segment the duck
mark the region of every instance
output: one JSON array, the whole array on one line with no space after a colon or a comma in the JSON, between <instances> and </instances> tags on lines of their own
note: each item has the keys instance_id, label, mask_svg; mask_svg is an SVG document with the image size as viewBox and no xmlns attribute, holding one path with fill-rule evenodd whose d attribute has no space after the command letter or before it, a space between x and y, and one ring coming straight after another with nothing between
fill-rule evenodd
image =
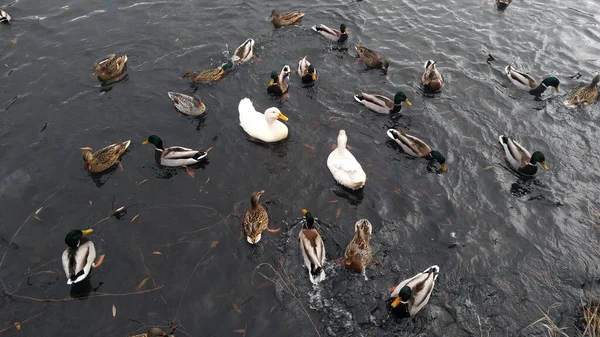
<instances>
[{"instance_id":1,"label":"duck","mask_svg":"<svg viewBox=\"0 0 600 337\"><path fill-rule=\"evenodd\" d=\"M285 12L282 15L277 9L273 9L269 18L275 26L283 26L295 24L299 22L303 18L305 14L297 11Z\"/></svg>"},{"instance_id":2,"label":"duck","mask_svg":"<svg viewBox=\"0 0 600 337\"><path fill-rule=\"evenodd\" d=\"M353 238L345 250L344 257L344 263L346 268L353 271L358 272L367 280L366 271L366 267L372 259L372 250L370 246L370 240L372 232L372 226L368 219L360 219L355 224L355 233Z\"/></svg>"},{"instance_id":3,"label":"duck","mask_svg":"<svg viewBox=\"0 0 600 337\"><path fill-rule=\"evenodd\" d=\"M440 152L435 150L431 150L430 146L417 137L406 134L402 129L388 129L387 133L388 137L400 145L404 152L412 156L424 158L424 159L437 161L440 165L441 172L445 172L447 169L445 157Z\"/></svg>"},{"instance_id":4,"label":"duck","mask_svg":"<svg viewBox=\"0 0 600 337\"><path fill-rule=\"evenodd\" d=\"M339 43L345 42L348 38L349 32L345 24L342 23L340 26L340 30L336 30L328 27L322 24L318 26L312 26L311 29L318 33L322 36L330 40L336 41Z\"/></svg>"},{"instance_id":5,"label":"duck","mask_svg":"<svg viewBox=\"0 0 600 337\"><path fill-rule=\"evenodd\" d=\"M116 54L111 54L104 60L98 63L95 63L93 67L95 73L100 81L107 81L118 77L124 72L128 58L127 55L123 55L117 57Z\"/></svg>"},{"instance_id":6,"label":"duck","mask_svg":"<svg viewBox=\"0 0 600 337\"><path fill-rule=\"evenodd\" d=\"M92 148L86 147L80 149L84 150L82 154L84 162L84 168L92 173L100 173L108 169L118 162L120 157L123 155L129 146L131 141L127 139L127 141L115 143L98 150L92 154Z\"/></svg>"},{"instance_id":7,"label":"duck","mask_svg":"<svg viewBox=\"0 0 600 337\"><path fill-rule=\"evenodd\" d=\"M0 10L0 23L10 23L11 19L10 15L3 10Z\"/></svg>"},{"instance_id":8,"label":"duck","mask_svg":"<svg viewBox=\"0 0 600 337\"><path fill-rule=\"evenodd\" d=\"M506 9L511 2L513 0L496 0L496 5L499 10L503 10Z\"/></svg>"},{"instance_id":9,"label":"duck","mask_svg":"<svg viewBox=\"0 0 600 337\"><path fill-rule=\"evenodd\" d=\"M184 75L180 79L182 80L188 77L192 78L192 81L196 83L206 83L218 81L222 79L225 72L233 67L233 63L230 61L217 68L205 70L198 74L196 74L190 70L186 71Z\"/></svg>"},{"instance_id":10,"label":"duck","mask_svg":"<svg viewBox=\"0 0 600 337\"><path fill-rule=\"evenodd\" d=\"M312 284L316 284L325 280L325 272L323 268L325 261L325 248L322 238L318 232L314 227L314 219L311 213L304 209L303 208L302 212L306 220L299 234L300 246L303 258L304 264L308 271L309 278Z\"/></svg>"},{"instance_id":11,"label":"duck","mask_svg":"<svg viewBox=\"0 0 600 337\"><path fill-rule=\"evenodd\" d=\"M600 74L597 74L592 80L590 84L578 89L569 100L568 103L575 105L591 104L595 101L598 96L599 90L597 85L600 81Z\"/></svg>"},{"instance_id":12,"label":"duck","mask_svg":"<svg viewBox=\"0 0 600 337\"><path fill-rule=\"evenodd\" d=\"M355 49L357 53L359 58L365 63L367 67L372 68L381 68L386 75L389 67L389 62L385 59L381 57L378 53L373 50L368 48L361 44L356 44Z\"/></svg>"},{"instance_id":13,"label":"duck","mask_svg":"<svg viewBox=\"0 0 600 337\"><path fill-rule=\"evenodd\" d=\"M191 116L200 116L204 114L206 110L206 107L199 97L195 96L193 97L188 95L175 92L168 92L168 96L172 101L175 107L180 113Z\"/></svg>"},{"instance_id":14,"label":"duck","mask_svg":"<svg viewBox=\"0 0 600 337\"><path fill-rule=\"evenodd\" d=\"M253 49L255 42L252 38L248 38L245 42L240 45L234 52L234 54L231 60L234 64L239 64L247 62L253 58Z\"/></svg>"},{"instance_id":15,"label":"duck","mask_svg":"<svg viewBox=\"0 0 600 337\"><path fill-rule=\"evenodd\" d=\"M505 73L511 82L520 89L528 91L530 94L534 95L539 96L550 86L554 87L555 91L558 93L560 92L559 87L560 81L555 77L550 77L546 78L539 84L533 77L528 74L514 69L512 66L509 65L505 67Z\"/></svg>"},{"instance_id":16,"label":"duck","mask_svg":"<svg viewBox=\"0 0 600 337\"><path fill-rule=\"evenodd\" d=\"M277 119L288 121L288 119L277 107L272 107L268 109L263 113L256 111L251 100L249 98L243 98L240 102L238 106L240 125L247 134L253 138L268 143L280 141L288 137L288 127Z\"/></svg>"},{"instance_id":17,"label":"duck","mask_svg":"<svg viewBox=\"0 0 600 337\"><path fill-rule=\"evenodd\" d=\"M62 263L67 279L67 284L77 283L85 279L93 266L95 267L94 261L96 257L96 252L95 247L92 241L84 237L94 231L91 229L82 230L76 229L66 233L65 242L68 247L64 251L62 255Z\"/></svg>"},{"instance_id":18,"label":"duck","mask_svg":"<svg viewBox=\"0 0 600 337\"><path fill-rule=\"evenodd\" d=\"M302 83L307 84L315 82L317 79L317 71L307 59L307 56L304 56L299 62L297 72L300 77L301 77Z\"/></svg>"},{"instance_id":19,"label":"duck","mask_svg":"<svg viewBox=\"0 0 600 337\"><path fill-rule=\"evenodd\" d=\"M364 187L366 180L366 174L359 163L346 146L348 139L345 130L340 130L337 139L337 148L332 151L328 157L327 161L327 165L335 180L344 187L354 190Z\"/></svg>"},{"instance_id":20,"label":"duck","mask_svg":"<svg viewBox=\"0 0 600 337\"><path fill-rule=\"evenodd\" d=\"M194 177L193 172L189 170L187 166L198 163L207 156L207 152L200 151L178 146L172 146L164 149L162 139L156 135L150 135L147 140L143 141L142 145L151 144L155 145L155 159L157 164L170 167L184 167L190 176Z\"/></svg>"},{"instance_id":21,"label":"duck","mask_svg":"<svg viewBox=\"0 0 600 337\"><path fill-rule=\"evenodd\" d=\"M268 229L269 218L268 214L264 207L259 202L260 197L266 192L262 190L257 192L253 192L251 196L250 204L245 212L242 224L248 243L253 244L257 244L261 239L262 233L265 229L270 232L277 232L281 229Z\"/></svg>"},{"instance_id":22,"label":"duck","mask_svg":"<svg viewBox=\"0 0 600 337\"><path fill-rule=\"evenodd\" d=\"M428 303L435 284L435 282L439 274L439 267L435 265L428 268L422 272L408 279L404 280L398 284L390 295L392 312L396 313L404 317L413 317Z\"/></svg>"},{"instance_id":23,"label":"duck","mask_svg":"<svg viewBox=\"0 0 600 337\"><path fill-rule=\"evenodd\" d=\"M289 91L289 75L291 72L289 65L285 65L280 73L273 71L271 74L270 82L267 91L272 95L281 96Z\"/></svg>"},{"instance_id":24,"label":"duck","mask_svg":"<svg viewBox=\"0 0 600 337\"><path fill-rule=\"evenodd\" d=\"M146 333L130 336L133 337L165 337L169 336L170 337L174 337L174 335L173 334L169 335L159 328L150 328Z\"/></svg>"},{"instance_id":25,"label":"duck","mask_svg":"<svg viewBox=\"0 0 600 337\"><path fill-rule=\"evenodd\" d=\"M439 72L436 67L436 62L432 60L427 60L424 65L424 72L422 76L422 83L426 92L435 92L441 90L445 85L443 78Z\"/></svg>"},{"instance_id":26,"label":"duck","mask_svg":"<svg viewBox=\"0 0 600 337\"><path fill-rule=\"evenodd\" d=\"M537 173L537 163L540 163L545 170L549 170L546 163L544 154L540 151L536 151L532 154L520 144L508 136L500 135L499 140L504 149L507 161L514 170L524 175L533 176Z\"/></svg>"},{"instance_id":27,"label":"duck","mask_svg":"<svg viewBox=\"0 0 600 337\"><path fill-rule=\"evenodd\" d=\"M359 94L353 96L356 101L362 104L366 107L375 112L382 114L386 114L397 113L401 111L403 102L407 104L408 106L412 106L412 104L403 92L399 90L394 96L393 100L385 96L377 94L370 94L362 92Z\"/></svg>"}]
</instances>

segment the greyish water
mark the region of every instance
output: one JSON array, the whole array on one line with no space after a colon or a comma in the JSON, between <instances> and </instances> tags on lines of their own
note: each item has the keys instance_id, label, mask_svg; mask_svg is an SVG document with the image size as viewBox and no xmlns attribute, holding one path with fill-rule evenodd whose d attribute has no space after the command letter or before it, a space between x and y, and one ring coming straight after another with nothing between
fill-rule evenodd
<instances>
[{"instance_id":1,"label":"greyish water","mask_svg":"<svg viewBox=\"0 0 600 337\"><path fill-rule=\"evenodd\" d=\"M502 13L489 0L360 1L177 1L19 0L1 7L13 16L13 24L0 26L0 203L2 211L0 276L5 295L0 298L0 328L6 336L122 336L176 320L178 336L243 336L295 336L317 336L334 336L529 336L543 333L539 327L528 327L546 309L560 325L571 326L572 311L584 297L598 294L599 254L598 105L573 110L562 103L598 71L600 4L596 1L515 1ZM68 230L91 227L98 254L106 254L103 264L92 272L89 286L95 290L89 299L43 303L23 297L59 299L71 297L59 260ZM442 269L429 305L417 319L398 320L388 314L385 301L390 287L435 263ZM290 137L280 144L263 146L249 141L238 123L237 102L249 96L259 111L276 105L289 117ZM301 266L297 238L302 207L320 219L319 228L326 244L328 280L314 289ZM369 176L362 194L348 194L335 183L325 164L339 129L346 129L353 152ZM195 179L180 169L157 168L152 147L140 145L150 134L159 134L166 144L211 149L207 162L195 167ZM219 65L248 37L255 38L259 61L237 67L216 84L194 87L178 78L188 69L200 70ZM544 152L550 169L527 181L507 169L497 135L510 134L530 149ZM360 217L372 221L374 260L367 270L368 281L345 270L339 261ZM426 160L409 158L387 139L384 131L399 124L446 155L449 170L442 174L428 168ZM303 88L294 74L288 99L271 98L266 92L270 72L288 64L294 68L305 54L315 66L320 77L315 87ZM249 202L250 193L262 189L275 233L265 233L259 245L252 248L239 233L240 217ZM122 161L123 166L95 179L82 168L80 146L99 148L126 138L133 141ZM414 104L395 116L377 115L354 102L351 96L361 90L392 94L401 89ZM509 83L501 70L509 63L540 78L553 75L561 79L561 93L549 90L538 100ZM109 53L128 54L128 79L104 89L91 73L92 64ZM209 108L204 118L179 117L167 96L167 91L196 92ZM359 41L381 52L392 63L387 77L378 70L365 71L350 47ZM425 95L419 87L423 64L433 58L448 83L441 94ZM322 23L335 27L345 22L351 34L344 48L334 45L316 35L309 26ZM275 29L267 18L273 8L306 12L302 25ZM270 263L296 290L295 297L253 272L259 263ZM99 293L126 294L162 286L160 290L134 295L96 297ZM127 206L125 215L105 219L116 207ZM12 245L7 244L25 220L43 205L43 210L23 224ZM267 265L260 272L275 277ZM581 79L569 79L579 71Z\"/></svg>"}]
</instances>

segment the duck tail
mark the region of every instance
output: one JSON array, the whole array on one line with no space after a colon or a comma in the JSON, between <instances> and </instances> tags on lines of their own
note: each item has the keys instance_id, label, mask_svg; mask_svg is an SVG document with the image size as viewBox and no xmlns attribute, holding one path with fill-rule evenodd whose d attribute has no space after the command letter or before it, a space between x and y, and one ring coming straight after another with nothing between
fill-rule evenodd
<instances>
[{"instance_id":1,"label":"duck tail","mask_svg":"<svg viewBox=\"0 0 600 337\"><path fill-rule=\"evenodd\" d=\"M508 76L510 73L510 72L514 69L509 65L505 67L505 72Z\"/></svg>"},{"instance_id":2,"label":"duck tail","mask_svg":"<svg viewBox=\"0 0 600 337\"><path fill-rule=\"evenodd\" d=\"M124 149L127 149L129 146L131 142L131 140L128 140L124 142L123 141Z\"/></svg>"},{"instance_id":3,"label":"duck tail","mask_svg":"<svg viewBox=\"0 0 600 337\"><path fill-rule=\"evenodd\" d=\"M387 133L386 131L387 136L393 140L397 140L398 138L396 137L396 133L399 131L395 129L388 129Z\"/></svg>"},{"instance_id":4,"label":"duck tail","mask_svg":"<svg viewBox=\"0 0 600 337\"><path fill-rule=\"evenodd\" d=\"M362 95L363 94L358 94L353 96L356 101L360 103L362 103L362 102L364 98Z\"/></svg>"},{"instance_id":5,"label":"duck tail","mask_svg":"<svg viewBox=\"0 0 600 337\"><path fill-rule=\"evenodd\" d=\"M506 136L502 135L500 135L499 138L499 142L502 144L507 144L508 140L508 138Z\"/></svg>"},{"instance_id":6,"label":"duck tail","mask_svg":"<svg viewBox=\"0 0 600 337\"><path fill-rule=\"evenodd\" d=\"M310 28L316 32L318 32L318 28L315 26L313 26Z\"/></svg>"}]
</instances>

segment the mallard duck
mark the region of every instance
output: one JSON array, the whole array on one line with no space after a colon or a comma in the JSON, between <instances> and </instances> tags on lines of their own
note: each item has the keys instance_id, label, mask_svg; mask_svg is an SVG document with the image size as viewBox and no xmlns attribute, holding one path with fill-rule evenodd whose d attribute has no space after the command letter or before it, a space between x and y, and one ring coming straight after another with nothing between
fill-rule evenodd
<instances>
[{"instance_id":1,"label":"mallard duck","mask_svg":"<svg viewBox=\"0 0 600 337\"><path fill-rule=\"evenodd\" d=\"M97 76L100 81L105 81L113 79L121 75L126 67L126 63L128 59L127 55L124 55L117 57L116 54L110 54L108 58L104 60L99 63L95 63L93 68Z\"/></svg>"},{"instance_id":2,"label":"mallard duck","mask_svg":"<svg viewBox=\"0 0 600 337\"><path fill-rule=\"evenodd\" d=\"M499 10L503 10L506 9L511 2L511 0L496 0L496 5Z\"/></svg>"},{"instance_id":3,"label":"mallard duck","mask_svg":"<svg viewBox=\"0 0 600 337\"><path fill-rule=\"evenodd\" d=\"M290 12L286 12L282 14L276 9L273 9L269 18L275 26L280 26L291 25L297 23L302 19L305 14L300 12L294 11Z\"/></svg>"},{"instance_id":4,"label":"mallard duck","mask_svg":"<svg viewBox=\"0 0 600 337\"><path fill-rule=\"evenodd\" d=\"M82 236L90 234L93 230L92 229L82 230L77 229L69 232L64 239L68 247L62 254L62 263L67 279L67 284L78 283L87 277L94 263L96 256L96 251L93 242Z\"/></svg>"},{"instance_id":5,"label":"mallard duck","mask_svg":"<svg viewBox=\"0 0 600 337\"><path fill-rule=\"evenodd\" d=\"M588 104L592 104L596 99L598 95L599 91L598 86L597 86L600 81L600 74L597 74L593 79L590 84L584 87L580 88L576 91L568 102L568 103L576 105Z\"/></svg>"},{"instance_id":6,"label":"mallard duck","mask_svg":"<svg viewBox=\"0 0 600 337\"><path fill-rule=\"evenodd\" d=\"M435 66L436 62L432 60L427 60L424 66L424 72L422 76L422 83L425 90L429 92L433 92L438 91L444 87L445 85L443 78Z\"/></svg>"},{"instance_id":7,"label":"mallard duck","mask_svg":"<svg viewBox=\"0 0 600 337\"><path fill-rule=\"evenodd\" d=\"M328 27L322 24L318 26L312 26L311 28L322 36L339 43L345 42L348 38L349 32L345 24L341 24L339 31Z\"/></svg>"},{"instance_id":8,"label":"mallard duck","mask_svg":"<svg viewBox=\"0 0 600 337\"><path fill-rule=\"evenodd\" d=\"M530 94L538 96L540 95L550 86L554 87L554 88L557 93L560 92L559 87L560 81L555 77L550 77L546 78L539 84L533 77L526 73L516 70L509 65L505 69L505 73L511 82L520 89L528 91Z\"/></svg>"},{"instance_id":9,"label":"mallard duck","mask_svg":"<svg viewBox=\"0 0 600 337\"><path fill-rule=\"evenodd\" d=\"M82 154L84 161L84 168L90 172L95 173L100 173L113 166L125 152L130 144L130 140L126 140L128 141L112 144L98 150L92 154L92 148L86 147L80 149L84 150Z\"/></svg>"},{"instance_id":10,"label":"mallard duck","mask_svg":"<svg viewBox=\"0 0 600 337\"><path fill-rule=\"evenodd\" d=\"M432 292L439 273L439 267L435 265L414 276L399 283L390 295L390 299L394 299L391 303L392 311L404 317L411 317L416 315L428 302Z\"/></svg>"},{"instance_id":11,"label":"mallard duck","mask_svg":"<svg viewBox=\"0 0 600 337\"><path fill-rule=\"evenodd\" d=\"M264 142L276 142L287 138L288 132L288 127L277 119L287 121L288 119L278 108L272 107L266 110L264 114L255 110L253 104L249 98L243 98L238 105L240 124L244 131L250 136Z\"/></svg>"},{"instance_id":12,"label":"mallard duck","mask_svg":"<svg viewBox=\"0 0 600 337\"><path fill-rule=\"evenodd\" d=\"M0 10L0 23L9 23L11 20L11 18L9 14L2 10Z\"/></svg>"},{"instance_id":13,"label":"mallard duck","mask_svg":"<svg viewBox=\"0 0 600 337\"><path fill-rule=\"evenodd\" d=\"M298 66L297 72L300 77L301 77L302 81L302 83L306 84L311 83L317 80L317 72L316 70L307 59L307 56L303 57L305 58L300 59Z\"/></svg>"},{"instance_id":14,"label":"mallard duck","mask_svg":"<svg viewBox=\"0 0 600 337\"><path fill-rule=\"evenodd\" d=\"M179 93L173 92L168 92L168 96L172 101L176 109L183 114L193 116L200 116L204 114L206 110L206 107L203 103L199 97L195 96L194 97L187 95Z\"/></svg>"},{"instance_id":15,"label":"mallard duck","mask_svg":"<svg viewBox=\"0 0 600 337\"><path fill-rule=\"evenodd\" d=\"M440 169L444 172L447 170L445 157L439 152L431 149L425 142L418 138L407 134L402 129L389 129L387 132L388 137L393 140L399 145L401 146L404 152L412 156L424 158L428 160L436 160L440 165Z\"/></svg>"},{"instance_id":16,"label":"mallard duck","mask_svg":"<svg viewBox=\"0 0 600 337\"><path fill-rule=\"evenodd\" d=\"M371 110L378 113L384 114L397 113L401 111L403 102L410 106L413 104L411 103L403 92L397 92L395 95L393 100L389 98L382 95L376 94L368 94L363 92L363 93L354 96L355 100Z\"/></svg>"},{"instance_id":17,"label":"mallard duck","mask_svg":"<svg viewBox=\"0 0 600 337\"><path fill-rule=\"evenodd\" d=\"M220 81L223 77L224 73L233 66L233 62L228 62L217 68L205 70L198 74L195 74L193 71L189 70L179 79L183 79L182 80L188 77L192 78L193 82L198 83L207 83L216 81Z\"/></svg>"},{"instance_id":18,"label":"mallard duck","mask_svg":"<svg viewBox=\"0 0 600 337\"><path fill-rule=\"evenodd\" d=\"M355 45L355 49L357 53L359 58L365 63L367 67L372 68L381 68L385 74L387 74L389 63L386 59L382 58L378 53L368 48L361 44Z\"/></svg>"},{"instance_id":19,"label":"mallard duck","mask_svg":"<svg viewBox=\"0 0 600 337\"><path fill-rule=\"evenodd\" d=\"M264 194L264 190L252 193L251 199L251 203L245 212L242 224L247 240L251 244L257 244L261 239L261 233L265 230L272 232L278 232L280 229L273 230L268 228L269 218L267 211L264 208L259 202L260 197Z\"/></svg>"},{"instance_id":20,"label":"mallard duck","mask_svg":"<svg viewBox=\"0 0 600 337\"><path fill-rule=\"evenodd\" d=\"M156 146L155 153L155 157L156 163L163 166L176 167L185 167L188 174L193 176L187 168L187 165L195 164L207 156L207 152L200 151L178 146L172 146L164 149L162 139L156 135L151 135L148 139L143 142L144 145L151 143Z\"/></svg>"},{"instance_id":21,"label":"mallard duck","mask_svg":"<svg viewBox=\"0 0 600 337\"><path fill-rule=\"evenodd\" d=\"M325 273L323 267L325 260L325 249L323 241L320 235L314 227L314 219L312 214L305 209L301 211L305 215L306 221L299 234L300 245L303 258L304 264L308 271L310 281L315 284L324 280L325 278Z\"/></svg>"},{"instance_id":22,"label":"mallard duck","mask_svg":"<svg viewBox=\"0 0 600 337\"><path fill-rule=\"evenodd\" d=\"M347 138L345 130L340 130L337 139L337 148L332 151L328 157L327 161L327 165L335 180L340 184L347 188L354 190L360 189L365 185L366 179L366 174L360 164L352 154L346 147L348 138Z\"/></svg>"},{"instance_id":23,"label":"mallard duck","mask_svg":"<svg viewBox=\"0 0 600 337\"><path fill-rule=\"evenodd\" d=\"M500 134L499 140L504 149L507 160L512 168L518 172L525 175L532 176L537 173L537 168L536 164L540 163L545 170L549 170L545 161L545 157L543 153L539 151L536 151L532 154L520 144L511 138Z\"/></svg>"},{"instance_id":24,"label":"mallard duck","mask_svg":"<svg viewBox=\"0 0 600 337\"><path fill-rule=\"evenodd\" d=\"M132 336L130 337L160 337L175 336L173 335L167 335L162 329L158 328L151 328L145 333L140 334Z\"/></svg>"},{"instance_id":25,"label":"mallard duck","mask_svg":"<svg viewBox=\"0 0 600 337\"><path fill-rule=\"evenodd\" d=\"M289 90L289 75L291 72L289 65L285 65L282 70L278 75L274 70L271 74L270 82L267 90L270 94L280 96L288 92Z\"/></svg>"},{"instance_id":26,"label":"mallard duck","mask_svg":"<svg viewBox=\"0 0 600 337\"><path fill-rule=\"evenodd\" d=\"M245 42L240 45L235 51L233 56L231 60L234 64L244 63L252 59L253 57L253 49L255 42L252 38L248 38Z\"/></svg>"},{"instance_id":27,"label":"mallard duck","mask_svg":"<svg viewBox=\"0 0 600 337\"><path fill-rule=\"evenodd\" d=\"M370 246L370 241L372 230L372 224L366 219L361 219L355 223L355 233L353 239L346 248L344 255L344 263L347 269L354 271L359 272L364 276L365 280L368 280L365 270L367 265L369 264L372 258L372 250Z\"/></svg>"}]
</instances>

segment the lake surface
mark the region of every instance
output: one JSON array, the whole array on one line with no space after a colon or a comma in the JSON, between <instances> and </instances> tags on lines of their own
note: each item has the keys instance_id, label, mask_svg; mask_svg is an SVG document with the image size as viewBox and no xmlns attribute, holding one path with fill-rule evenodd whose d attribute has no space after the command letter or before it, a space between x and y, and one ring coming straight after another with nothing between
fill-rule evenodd
<instances>
[{"instance_id":1,"label":"lake surface","mask_svg":"<svg viewBox=\"0 0 600 337\"><path fill-rule=\"evenodd\" d=\"M555 304L549 315L561 325L572 327L572 313L583 298L598 294L600 279L598 144L599 105L574 110L563 104L574 90L590 81L600 67L600 4L596 1L515 1L503 12L488 1L277 1L36 1L20 0L1 6L14 17L12 25L0 25L0 202L3 220L0 229L0 274L6 293L0 298L0 328L6 336L124 336L175 321L179 326L177 336L243 336L298 336L343 336L526 336L542 334L542 328L529 325ZM66 283L60 260L68 230L90 228L98 254L105 254L104 262L90 276L91 298L81 300L42 302L6 294L42 299L70 299L72 290ZM436 263L442 270L428 306L416 319L399 320L387 314L388 288ZM249 141L238 122L238 101L249 96L259 112L276 105L289 118L290 137L280 144L262 145ZM314 289L302 267L297 239L303 207L317 217L327 250L326 281ZM353 152L369 177L362 193L349 193L336 184L325 164L340 129L346 129ZM153 147L140 145L151 133L161 136L166 144L213 150L190 178L183 169L161 168L155 164ZM344 269L339 260L353 235L354 223L364 217L373 223L374 262L367 268L368 281ZM237 67L216 84L195 86L178 78L188 69L200 70L221 65L248 36L254 38L260 60ZM544 152L550 171L541 170L535 179L523 180L509 169L498 141L499 134L510 134L531 150ZM400 125L447 156L448 171L441 174L429 168L426 160L409 158L385 136L386 129ZM299 59L307 54L320 75L315 87L304 88L293 74L289 98L271 98L266 91L270 72L288 64L295 70ZM272 228L282 228L278 233L264 233L260 244L252 248L241 234L239 224L252 192L263 189ZM98 178L90 176L83 168L80 147L99 148L127 138L133 142L121 161L125 170L114 169ZM537 77L558 76L562 92L548 91L538 100L509 83L502 71L508 63ZM389 94L403 90L414 105L393 116L377 115L352 100L361 91ZM110 53L129 55L127 79L110 87L101 87L91 66ZM178 116L166 92L198 93L209 109L202 119ZM353 44L360 42L381 52L391 63L387 77L356 62ZM447 82L442 94L423 94L420 81L425 60L434 59ZM336 46L309 29L320 22L335 28L345 22L351 34L345 46ZM275 28L267 19L275 5L281 12L294 9L307 13L300 26ZM257 270L281 283L278 287L254 271L260 263L270 263L283 281L265 264ZM156 291L120 296L98 294L127 294L162 287ZM123 205L127 213L109 216Z\"/></svg>"}]
</instances>

